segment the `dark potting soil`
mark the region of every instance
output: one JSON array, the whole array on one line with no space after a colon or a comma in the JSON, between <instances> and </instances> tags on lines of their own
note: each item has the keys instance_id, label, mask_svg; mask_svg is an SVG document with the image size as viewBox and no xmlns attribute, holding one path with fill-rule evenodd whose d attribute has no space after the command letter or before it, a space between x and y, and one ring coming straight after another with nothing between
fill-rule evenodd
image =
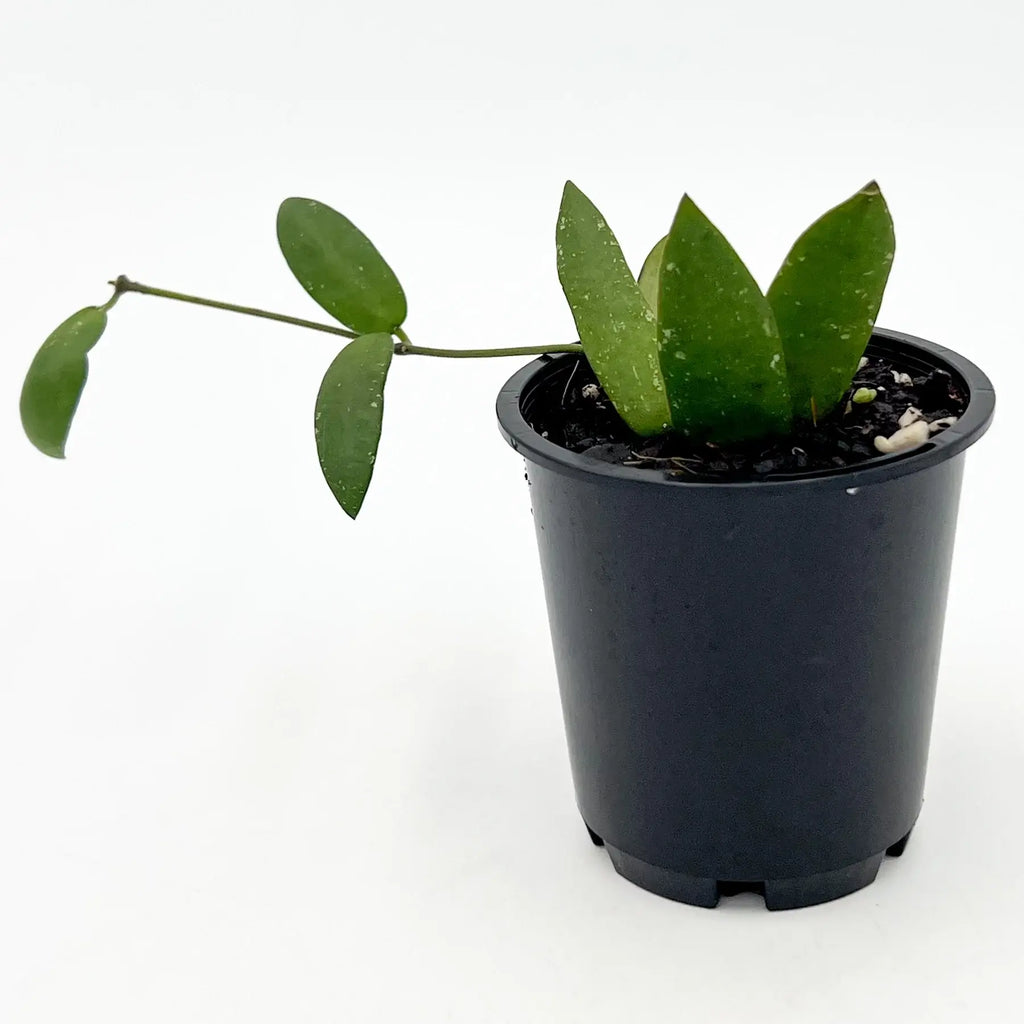
<instances>
[{"instance_id":1,"label":"dark potting soil","mask_svg":"<svg viewBox=\"0 0 1024 1024\"><path fill-rule=\"evenodd\" d=\"M799 422L787 437L724 445L695 441L674 433L648 439L633 433L620 418L585 360L581 359L573 370L560 402L540 401L531 412L531 426L541 435L564 448L617 464L668 472L671 476L719 479L751 479L839 469L884 456L873 446L876 436L889 437L899 429L899 419L910 406L920 410L928 421L963 415L967 398L959 384L947 372L934 368L923 374L909 371L912 383L905 383L907 371L883 357L873 357L856 373L852 386L834 410L815 423ZM868 403L852 403L852 394L860 388L876 389L877 397Z\"/></svg>"}]
</instances>

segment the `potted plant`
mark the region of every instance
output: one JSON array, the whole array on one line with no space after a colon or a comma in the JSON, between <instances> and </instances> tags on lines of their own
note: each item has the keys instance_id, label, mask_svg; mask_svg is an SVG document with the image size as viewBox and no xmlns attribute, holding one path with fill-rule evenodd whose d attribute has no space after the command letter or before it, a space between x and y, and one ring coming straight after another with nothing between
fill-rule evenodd
<instances>
[{"instance_id":1,"label":"potted plant","mask_svg":"<svg viewBox=\"0 0 1024 1024\"><path fill-rule=\"evenodd\" d=\"M754 888L772 909L804 906L842 896L872 882L884 855L901 853L921 806L932 710L964 452L987 428L995 405L991 384L977 366L933 343L873 327L894 253L892 222L880 190L873 182L815 222L797 241L765 294L726 241L688 196L634 278L608 224L583 193L568 182L557 221L558 272L580 334L579 344L460 351L419 347L403 331L407 301L396 276L365 235L341 214L311 199L286 199L276 226L283 255L302 286L341 327L117 280L110 300L64 320L35 355L23 388L20 411L27 435L44 453L60 458L108 312L125 292L149 294L292 323L349 339L325 373L315 406L315 439L325 479L347 515L356 518L369 486L381 430L386 379L394 356L540 356L509 379L496 402L500 429L526 461L577 800L588 830L622 875L651 891L692 904L714 907L721 894Z\"/></svg>"}]
</instances>

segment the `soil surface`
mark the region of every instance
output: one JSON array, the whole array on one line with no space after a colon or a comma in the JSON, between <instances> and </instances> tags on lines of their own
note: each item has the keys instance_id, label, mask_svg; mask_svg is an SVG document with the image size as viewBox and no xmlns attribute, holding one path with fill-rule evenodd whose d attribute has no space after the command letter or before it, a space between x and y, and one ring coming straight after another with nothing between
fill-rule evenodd
<instances>
[{"instance_id":1,"label":"soil surface","mask_svg":"<svg viewBox=\"0 0 1024 1024\"><path fill-rule=\"evenodd\" d=\"M873 446L876 436L891 437L899 428L899 419L911 406L921 411L929 422L962 415L967 402L962 387L945 371L934 369L922 374L902 369L883 357L872 356L858 372L844 399L816 425L800 421L787 437L724 445L695 441L674 433L648 439L634 434L617 414L585 360L580 360L569 380L560 404L553 407L550 401L538 402L530 417L533 429L561 447L620 465L652 469L678 477L742 480L834 470L885 457ZM878 395L868 403L852 402L852 395L860 388L874 389Z\"/></svg>"}]
</instances>

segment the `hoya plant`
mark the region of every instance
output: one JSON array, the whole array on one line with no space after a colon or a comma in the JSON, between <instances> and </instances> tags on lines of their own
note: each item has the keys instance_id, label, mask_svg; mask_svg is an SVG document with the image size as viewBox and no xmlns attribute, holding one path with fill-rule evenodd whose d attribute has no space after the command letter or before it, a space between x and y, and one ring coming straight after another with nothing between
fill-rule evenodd
<instances>
[{"instance_id":1,"label":"hoya plant","mask_svg":"<svg viewBox=\"0 0 1024 1024\"><path fill-rule=\"evenodd\" d=\"M108 302L78 311L53 330L32 360L21 394L21 421L32 444L49 456L63 459L70 427L88 375L89 354L105 330L108 313L125 292L140 293L266 318L340 336L348 340L326 370L315 402L314 433L323 476L345 512L355 519L369 487L381 432L385 385L394 355L470 358L582 351L625 426L641 438L668 433L721 444L789 434L798 420L816 422L836 407L848 390L869 341L894 254L893 226L884 198L874 181L820 218L797 239L766 294L762 292L733 248L688 196L682 198L668 233L656 243L635 278L607 221L577 186L567 182L563 193L556 233L558 274L578 329L580 343L495 349L455 350L414 346L404 329L408 302L397 276L368 238L347 218L323 203L303 198L286 198L277 212L277 237L284 259L301 285L339 326L151 287L118 276Z\"/></svg>"}]
</instances>

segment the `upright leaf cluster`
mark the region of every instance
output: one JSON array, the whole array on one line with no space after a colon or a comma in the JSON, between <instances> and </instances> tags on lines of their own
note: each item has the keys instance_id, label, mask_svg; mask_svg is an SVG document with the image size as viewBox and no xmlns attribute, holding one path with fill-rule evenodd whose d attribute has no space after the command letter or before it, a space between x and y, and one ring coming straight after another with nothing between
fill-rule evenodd
<instances>
[{"instance_id":1,"label":"upright leaf cluster","mask_svg":"<svg viewBox=\"0 0 1024 1024\"><path fill-rule=\"evenodd\" d=\"M635 281L603 215L572 182L566 183L557 228L558 272L588 359L620 416L635 433L646 436L671 431L716 442L742 441L790 432L794 418L816 419L832 410L849 386L869 340L887 280L895 246L891 217L877 184L873 182L816 221L795 243L765 296L731 245L687 195L681 200L669 233L654 246Z\"/></svg>"}]
</instances>

